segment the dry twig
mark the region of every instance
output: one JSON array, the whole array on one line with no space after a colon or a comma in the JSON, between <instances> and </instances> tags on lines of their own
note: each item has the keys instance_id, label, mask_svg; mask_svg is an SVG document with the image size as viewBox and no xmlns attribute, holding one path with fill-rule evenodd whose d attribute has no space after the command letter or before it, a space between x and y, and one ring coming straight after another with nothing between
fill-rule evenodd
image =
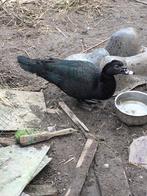
<instances>
[{"instance_id":1,"label":"dry twig","mask_svg":"<svg viewBox=\"0 0 147 196\"><path fill-rule=\"evenodd\" d=\"M64 37L68 38L66 34L65 36L65 34L62 30L57 27L54 28L59 31Z\"/></svg>"},{"instance_id":2,"label":"dry twig","mask_svg":"<svg viewBox=\"0 0 147 196\"><path fill-rule=\"evenodd\" d=\"M93 46L90 47L83 51L85 53L92 49L97 47L98 46L102 44L108 40L111 39L109 38L111 37L107 38L98 43Z\"/></svg>"},{"instance_id":3,"label":"dry twig","mask_svg":"<svg viewBox=\"0 0 147 196\"><path fill-rule=\"evenodd\" d=\"M67 11L80 11L85 12L88 14L92 14L100 15L101 13L101 9L103 6L104 2L103 2L99 0L95 1L95 0L90 1L84 0L56 0L55 1L51 0L46 1L38 0L37 1L31 0L31 1L26 0L20 1L16 0L10 1L12 0L0 0L1 4L0 3L0 8L4 10L5 11L2 18L3 22L10 25L11 23L20 26L24 26L26 25L30 27L43 26L44 26L43 22L41 21L46 13L52 10L53 11L57 11L59 12L64 10L66 15ZM58 29L58 31L64 35L66 37L67 37L65 33L64 33Z\"/></svg>"},{"instance_id":4,"label":"dry twig","mask_svg":"<svg viewBox=\"0 0 147 196\"><path fill-rule=\"evenodd\" d=\"M141 4L147 5L147 2L142 1L138 0L133 0L136 1L138 3L143 3Z\"/></svg>"},{"instance_id":5,"label":"dry twig","mask_svg":"<svg viewBox=\"0 0 147 196\"><path fill-rule=\"evenodd\" d=\"M24 49L19 48L15 47L14 49L24 52L29 58L30 56L30 54Z\"/></svg>"}]
</instances>

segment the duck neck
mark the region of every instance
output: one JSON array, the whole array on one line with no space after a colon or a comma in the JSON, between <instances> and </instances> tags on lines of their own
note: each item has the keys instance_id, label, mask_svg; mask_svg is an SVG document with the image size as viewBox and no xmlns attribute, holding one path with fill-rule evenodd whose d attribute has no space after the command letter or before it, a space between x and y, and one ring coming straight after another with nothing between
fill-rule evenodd
<instances>
[{"instance_id":1,"label":"duck neck","mask_svg":"<svg viewBox=\"0 0 147 196\"><path fill-rule=\"evenodd\" d=\"M112 97L113 93L114 94L116 87L116 83L115 79L113 75L108 75L102 72L101 77L101 87L102 95L103 99L107 99L111 97Z\"/></svg>"}]
</instances>

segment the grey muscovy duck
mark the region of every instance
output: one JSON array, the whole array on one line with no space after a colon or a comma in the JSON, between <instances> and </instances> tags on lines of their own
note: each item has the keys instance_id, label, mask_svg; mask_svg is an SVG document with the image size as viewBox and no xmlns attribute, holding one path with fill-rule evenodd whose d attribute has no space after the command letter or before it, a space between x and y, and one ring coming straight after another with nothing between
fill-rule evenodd
<instances>
[{"instance_id":1,"label":"grey muscovy duck","mask_svg":"<svg viewBox=\"0 0 147 196\"><path fill-rule=\"evenodd\" d=\"M106 49L102 48L98 48L94 49L92 52L86 53L81 53L73 54L65 58L65 60L74 60L83 61L87 61L92 63L98 66L100 66L100 63L103 58L109 55L108 51Z\"/></svg>"},{"instance_id":2,"label":"grey muscovy duck","mask_svg":"<svg viewBox=\"0 0 147 196\"><path fill-rule=\"evenodd\" d=\"M113 60L113 61L105 65L102 71L95 65L89 62L83 61L75 61L63 60L52 58L46 60L36 59L31 59L27 57L23 56L18 56L17 59L22 69L31 73L34 73L57 86L68 95L75 98L80 101L91 100L103 100L108 99L114 94L116 87L116 83L114 75L121 74L132 74L132 72L128 70L126 66L120 61Z\"/></svg>"}]
</instances>

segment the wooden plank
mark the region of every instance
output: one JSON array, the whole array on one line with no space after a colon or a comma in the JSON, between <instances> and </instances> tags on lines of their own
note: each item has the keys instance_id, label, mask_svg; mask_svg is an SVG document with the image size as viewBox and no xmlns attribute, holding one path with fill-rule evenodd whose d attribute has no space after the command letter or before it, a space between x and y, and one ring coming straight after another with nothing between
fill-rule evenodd
<instances>
[{"instance_id":1,"label":"wooden plank","mask_svg":"<svg viewBox=\"0 0 147 196\"><path fill-rule=\"evenodd\" d=\"M75 174L75 176L72 183L71 184L66 193L65 196L79 196L82 188L85 181L86 176L90 167L92 161L96 152L98 146L98 142L94 139L93 138L88 138L84 147L80 157L76 165Z\"/></svg>"},{"instance_id":2,"label":"wooden plank","mask_svg":"<svg viewBox=\"0 0 147 196\"><path fill-rule=\"evenodd\" d=\"M79 119L67 105L62 101L63 102L59 102L59 105L62 109L74 123L81 129L87 132L89 132L89 130L84 123L79 120Z\"/></svg>"}]
</instances>

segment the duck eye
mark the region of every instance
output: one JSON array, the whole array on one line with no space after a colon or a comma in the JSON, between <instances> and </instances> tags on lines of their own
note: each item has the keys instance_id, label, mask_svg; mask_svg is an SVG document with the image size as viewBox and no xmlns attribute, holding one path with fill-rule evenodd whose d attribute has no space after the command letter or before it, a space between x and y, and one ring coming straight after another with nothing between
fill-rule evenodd
<instances>
[{"instance_id":1,"label":"duck eye","mask_svg":"<svg viewBox=\"0 0 147 196\"><path fill-rule=\"evenodd\" d=\"M115 67L117 70L120 66L119 65L115 65Z\"/></svg>"}]
</instances>

